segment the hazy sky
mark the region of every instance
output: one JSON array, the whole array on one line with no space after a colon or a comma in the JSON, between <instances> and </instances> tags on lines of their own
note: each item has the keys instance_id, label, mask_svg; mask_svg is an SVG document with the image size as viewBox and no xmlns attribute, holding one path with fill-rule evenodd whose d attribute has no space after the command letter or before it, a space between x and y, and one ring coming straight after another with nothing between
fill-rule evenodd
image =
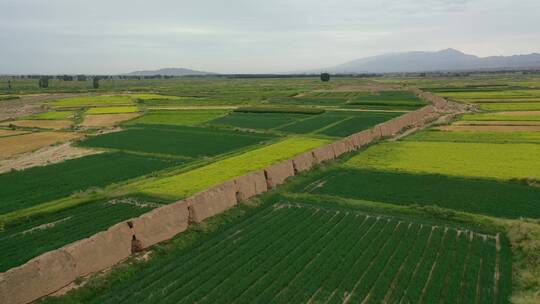
<instances>
[{"instance_id":1,"label":"hazy sky","mask_svg":"<svg viewBox=\"0 0 540 304\"><path fill-rule=\"evenodd\" d=\"M437 50L451 47L470 53L482 56L540 52L540 0L281 0L59 0L0 0L0 73L120 73L143 69L155 69L165 67L184 67L201 70L229 73L240 72L279 72L326 67L362 57L389 52L420 50Z\"/></svg>"}]
</instances>

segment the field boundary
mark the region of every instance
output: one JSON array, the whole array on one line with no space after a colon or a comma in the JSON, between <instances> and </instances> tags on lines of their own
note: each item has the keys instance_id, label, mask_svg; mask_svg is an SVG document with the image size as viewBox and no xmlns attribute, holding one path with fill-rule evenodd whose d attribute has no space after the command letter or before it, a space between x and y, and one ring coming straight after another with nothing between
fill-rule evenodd
<instances>
[{"instance_id":1,"label":"field boundary","mask_svg":"<svg viewBox=\"0 0 540 304\"><path fill-rule=\"evenodd\" d=\"M444 98L416 89L411 89L417 96L432 104L379 124L370 129L359 132L339 140L314 149L268 167L230 180L202 191L188 198L155 209L138 217L115 224L107 230L36 257L24 264L0 274L0 303L28 303L51 294L70 284L79 277L104 270L126 259L130 256L163 241L167 240L184 231L193 223L199 223L257 195L275 188L291 177L324 162L332 160L381 139L392 137L410 128L420 128L437 119L449 108L449 104Z\"/></svg>"}]
</instances>

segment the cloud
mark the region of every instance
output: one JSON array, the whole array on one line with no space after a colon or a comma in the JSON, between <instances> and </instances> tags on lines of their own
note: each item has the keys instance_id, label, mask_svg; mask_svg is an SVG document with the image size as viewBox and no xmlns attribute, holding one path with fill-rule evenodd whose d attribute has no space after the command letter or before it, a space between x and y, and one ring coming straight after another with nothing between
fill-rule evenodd
<instances>
[{"instance_id":1,"label":"cloud","mask_svg":"<svg viewBox=\"0 0 540 304\"><path fill-rule=\"evenodd\" d=\"M519 53L539 51L535 41L540 41L540 33L537 22L540 0L394 0L335 0L331 1L313 0L168 0L146 1L139 0L91 1L56 0L2 0L0 6L0 73L117 73L140 69L181 66L220 72L272 72L315 68L332 65L358 58L392 51L431 50L453 47L481 55Z\"/></svg>"}]
</instances>

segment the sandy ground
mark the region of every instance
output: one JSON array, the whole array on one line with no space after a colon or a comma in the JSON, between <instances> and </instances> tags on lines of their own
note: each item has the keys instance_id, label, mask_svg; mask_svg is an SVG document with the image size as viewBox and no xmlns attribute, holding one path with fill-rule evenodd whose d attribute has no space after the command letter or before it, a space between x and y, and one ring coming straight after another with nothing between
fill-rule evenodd
<instances>
[{"instance_id":1,"label":"sandy ground","mask_svg":"<svg viewBox=\"0 0 540 304\"><path fill-rule=\"evenodd\" d=\"M34 133L26 134L16 136L4 137L0 138L0 159L9 158L15 155L32 151L61 142L67 141L82 137L82 134L71 132L38 132Z\"/></svg>"},{"instance_id":2,"label":"sandy ground","mask_svg":"<svg viewBox=\"0 0 540 304\"><path fill-rule=\"evenodd\" d=\"M69 120L17 120L15 121L8 121L0 123L0 125L6 126L12 124L16 126L23 127L37 128L50 129L55 129L55 130L68 128L74 123Z\"/></svg>"},{"instance_id":3,"label":"sandy ground","mask_svg":"<svg viewBox=\"0 0 540 304\"><path fill-rule=\"evenodd\" d=\"M13 169L20 170L36 166L58 163L63 161L88 155L102 153L101 151L77 147L73 147L71 143L70 142L59 145L45 147L33 152L21 154L11 158L4 159L0 159L0 173L9 171Z\"/></svg>"},{"instance_id":4,"label":"sandy ground","mask_svg":"<svg viewBox=\"0 0 540 304\"><path fill-rule=\"evenodd\" d=\"M139 113L127 113L123 114L110 114L90 115L86 115L83 122L82 121L81 126L86 127L112 127L116 125L121 122L132 119L140 115Z\"/></svg>"},{"instance_id":5,"label":"sandy ground","mask_svg":"<svg viewBox=\"0 0 540 304\"><path fill-rule=\"evenodd\" d=\"M459 126L464 125L485 126L540 126L540 121L458 121L453 124L454 125Z\"/></svg>"},{"instance_id":6,"label":"sandy ground","mask_svg":"<svg viewBox=\"0 0 540 304\"><path fill-rule=\"evenodd\" d=\"M27 131L15 130L0 129L0 137L10 136L24 134L24 133L28 133Z\"/></svg>"},{"instance_id":7,"label":"sandy ground","mask_svg":"<svg viewBox=\"0 0 540 304\"><path fill-rule=\"evenodd\" d=\"M453 125L449 126L443 126L435 128L439 130L450 131L475 131L498 132L536 132L540 131L540 125L536 126L517 126L507 125L509 126L501 125L486 125L482 126L470 125Z\"/></svg>"},{"instance_id":8,"label":"sandy ground","mask_svg":"<svg viewBox=\"0 0 540 304\"><path fill-rule=\"evenodd\" d=\"M12 118L35 114L47 110L42 107L42 104L46 101L57 99L91 95L92 94L70 93L58 93L56 94L40 94L24 95L17 99L4 101L0 102L0 121Z\"/></svg>"}]
</instances>

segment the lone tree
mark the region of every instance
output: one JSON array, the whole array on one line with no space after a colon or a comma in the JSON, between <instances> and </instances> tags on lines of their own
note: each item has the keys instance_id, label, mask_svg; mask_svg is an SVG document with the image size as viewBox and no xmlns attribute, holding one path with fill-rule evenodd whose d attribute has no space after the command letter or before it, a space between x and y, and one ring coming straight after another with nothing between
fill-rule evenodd
<instances>
[{"instance_id":1,"label":"lone tree","mask_svg":"<svg viewBox=\"0 0 540 304\"><path fill-rule=\"evenodd\" d=\"M99 79L100 81L99 77L94 77L93 80L93 87L94 89L98 89L99 87Z\"/></svg>"},{"instance_id":2,"label":"lone tree","mask_svg":"<svg viewBox=\"0 0 540 304\"><path fill-rule=\"evenodd\" d=\"M330 81L330 74L328 73L321 73L320 77L321 81L326 82Z\"/></svg>"},{"instance_id":3,"label":"lone tree","mask_svg":"<svg viewBox=\"0 0 540 304\"><path fill-rule=\"evenodd\" d=\"M48 88L49 84L49 77L45 76L41 76L43 77L40 77L39 82L39 87L42 88Z\"/></svg>"}]
</instances>

